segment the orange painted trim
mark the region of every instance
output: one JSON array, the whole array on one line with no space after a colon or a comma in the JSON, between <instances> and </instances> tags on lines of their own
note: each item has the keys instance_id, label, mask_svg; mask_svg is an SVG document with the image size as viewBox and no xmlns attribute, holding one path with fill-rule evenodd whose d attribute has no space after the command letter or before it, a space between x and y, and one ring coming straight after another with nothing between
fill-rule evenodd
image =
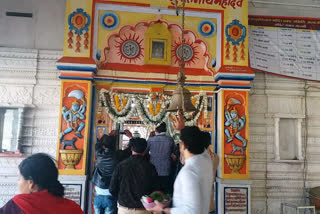
<instances>
[{"instance_id":1,"label":"orange painted trim","mask_svg":"<svg viewBox=\"0 0 320 214\"><path fill-rule=\"evenodd\" d=\"M241 73L250 74L254 74L254 72L252 70L249 66L243 66L229 65L225 65L221 67L217 73L229 73L227 74L234 73Z\"/></svg>"},{"instance_id":2,"label":"orange painted trim","mask_svg":"<svg viewBox=\"0 0 320 214\"><path fill-rule=\"evenodd\" d=\"M95 3L93 0L92 5L92 11L91 26L91 33L90 37L91 35L90 40L91 40L90 43L90 58L94 57L93 56L93 49L94 35L94 31L95 15Z\"/></svg>"},{"instance_id":3,"label":"orange painted trim","mask_svg":"<svg viewBox=\"0 0 320 214\"><path fill-rule=\"evenodd\" d=\"M193 11L197 11L210 12L220 13L223 12L221 13L225 12L221 9L222 10L216 9L209 9L199 8L185 7L185 10ZM168 6L168 9L175 9L175 7L173 6Z\"/></svg>"},{"instance_id":4,"label":"orange painted trim","mask_svg":"<svg viewBox=\"0 0 320 214\"><path fill-rule=\"evenodd\" d=\"M145 89L147 90L141 89L134 89L120 88L116 88L111 91L118 91L133 92L139 92L150 93L150 90Z\"/></svg>"},{"instance_id":5,"label":"orange painted trim","mask_svg":"<svg viewBox=\"0 0 320 214\"><path fill-rule=\"evenodd\" d=\"M104 85L99 85L99 82L97 82L98 84L96 86L96 90L98 91L102 89L110 90L110 85L106 85L102 84Z\"/></svg>"},{"instance_id":6,"label":"orange painted trim","mask_svg":"<svg viewBox=\"0 0 320 214\"><path fill-rule=\"evenodd\" d=\"M62 76L77 77L92 77L95 75L93 75L91 71L91 73L83 72L75 73L77 72L73 72L67 73L63 72L59 75Z\"/></svg>"},{"instance_id":7,"label":"orange painted trim","mask_svg":"<svg viewBox=\"0 0 320 214\"><path fill-rule=\"evenodd\" d=\"M224 38L225 34L224 27L224 11L222 11L221 14L221 67L224 66Z\"/></svg>"},{"instance_id":8,"label":"orange painted trim","mask_svg":"<svg viewBox=\"0 0 320 214\"><path fill-rule=\"evenodd\" d=\"M155 92L162 93L163 91L163 89L161 88L151 88L151 92Z\"/></svg>"},{"instance_id":9,"label":"orange painted trim","mask_svg":"<svg viewBox=\"0 0 320 214\"><path fill-rule=\"evenodd\" d=\"M90 57L67 57L65 56L61 58L56 62L59 63L68 63L85 64L91 64L96 65L96 62Z\"/></svg>"},{"instance_id":10,"label":"orange painted trim","mask_svg":"<svg viewBox=\"0 0 320 214\"><path fill-rule=\"evenodd\" d=\"M222 85L231 85L244 86L248 86L250 85L250 81L234 81L222 80L217 82L219 83L217 84Z\"/></svg>"},{"instance_id":11,"label":"orange painted trim","mask_svg":"<svg viewBox=\"0 0 320 214\"><path fill-rule=\"evenodd\" d=\"M120 77L104 75L97 75L96 78L110 78L116 80L139 80L144 81L142 80L157 81L163 81L172 82L176 83L176 80L163 79L157 78L141 78L125 77ZM202 81L190 80L186 80L186 83L199 83L206 84L204 83L210 84L214 84L217 82L213 81ZM164 84L160 82L159 82L159 84Z\"/></svg>"},{"instance_id":12,"label":"orange painted trim","mask_svg":"<svg viewBox=\"0 0 320 214\"><path fill-rule=\"evenodd\" d=\"M174 74L178 74L179 70L179 67L175 67L160 65L141 65L127 64L112 63L108 63L99 68L101 70L108 70L123 71L132 72L151 73L155 73ZM193 75L200 76L198 75L205 76L212 76L212 75L209 71L205 71L204 69L189 68L185 68L185 75Z\"/></svg>"},{"instance_id":13,"label":"orange painted trim","mask_svg":"<svg viewBox=\"0 0 320 214\"><path fill-rule=\"evenodd\" d=\"M141 3L129 2L123 2L111 1L95 0L95 3L111 4L125 5L130 6L137 6L146 7L150 7L150 4Z\"/></svg>"}]
</instances>

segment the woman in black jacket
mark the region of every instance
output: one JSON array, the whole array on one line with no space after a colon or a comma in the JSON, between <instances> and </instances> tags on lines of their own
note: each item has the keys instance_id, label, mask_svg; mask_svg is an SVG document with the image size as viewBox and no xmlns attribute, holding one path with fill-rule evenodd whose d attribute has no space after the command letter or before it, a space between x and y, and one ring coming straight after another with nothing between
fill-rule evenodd
<instances>
[{"instance_id":1,"label":"woman in black jacket","mask_svg":"<svg viewBox=\"0 0 320 214\"><path fill-rule=\"evenodd\" d=\"M116 151L116 140L115 136L104 135L98 142L95 146L96 166L95 170L93 175L92 182L95 186L95 193L96 191L94 202L94 206L95 214L113 214L117 213L117 198L111 195L109 191L109 186L113 171L119 161L119 156Z\"/></svg>"}]
</instances>

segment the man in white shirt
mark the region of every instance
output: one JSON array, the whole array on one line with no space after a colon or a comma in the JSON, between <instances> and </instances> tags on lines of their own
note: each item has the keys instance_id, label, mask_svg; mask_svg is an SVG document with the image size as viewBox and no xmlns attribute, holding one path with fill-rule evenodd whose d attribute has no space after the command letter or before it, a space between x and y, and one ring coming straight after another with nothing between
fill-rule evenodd
<instances>
[{"instance_id":1,"label":"man in white shirt","mask_svg":"<svg viewBox=\"0 0 320 214\"><path fill-rule=\"evenodd\" d=\"M185 164L179 173L174 184L173 203L172 208L165 208L163 204L156 202L156 206L149 210L156 214L160 213L171 214L208 214L209 211L213 172L212 167L212 163L210 157L205 149L205 137L198 127L194 126L190 127L184 127L184 121L182 115L178 114L174 126L177 130L181 130L180 143L180 151L185 160Z\"/></svg>"}]
</instances>

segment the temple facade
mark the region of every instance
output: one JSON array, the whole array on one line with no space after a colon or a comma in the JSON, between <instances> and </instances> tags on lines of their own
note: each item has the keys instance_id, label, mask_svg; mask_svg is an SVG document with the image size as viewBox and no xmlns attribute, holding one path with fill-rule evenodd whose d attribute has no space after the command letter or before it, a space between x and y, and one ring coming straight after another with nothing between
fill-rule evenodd
<instances>
[{"instance_id":1,"label":"temple facade","mask_svg":"<svg viewBox=\"0 0 320 214\"><path fill-rule=\"evenodd\" d=\"M307 194L306 190L319 185L320 139L318 132L318 100L320 85L315 81L289 78L252 70L250 66L249 53L252 36L248 20L248 0L228 1L186 1L184 28L181 21L181 1L165 0L67 0L66 2L49 5L42 3L37 4L41 12L26 13L35 10L30 6L22 19L10 16L13 5L9 3L3 4L7 11L0 32L5 38L0 44L0 69L0 130L7 126L10 132L1 131L2 141L0 145L0 207L17 193L16 183L18 163L28 155L40 152L48 153L56 159L61 181L66 188L66 197L76 201L87 213L92 213L93 193L90 177L94 168L94 147L98 135L108 133L112 130L124 130L139 131L142 137L146 138L156 125L164 121L169 125L168 131L178 143L178 133L170 126L174 113L165 112L176 87L180 61L183 55L185 62L186 87L192 94L191 101L198 111L184 114L188 125L195 125L211 134L212 142L210 148L219 155L220 159L216 182L215 195L218 213L280 213L281 203L305 204ZM127 138L120 136L119 148L126 146ZM181 32L183 28L185 44L182 52ZM52 26L44 25L44 21L55 20ZM18 31L14 34L14 26L19 26Z\"/></svg>"}]
</instances>

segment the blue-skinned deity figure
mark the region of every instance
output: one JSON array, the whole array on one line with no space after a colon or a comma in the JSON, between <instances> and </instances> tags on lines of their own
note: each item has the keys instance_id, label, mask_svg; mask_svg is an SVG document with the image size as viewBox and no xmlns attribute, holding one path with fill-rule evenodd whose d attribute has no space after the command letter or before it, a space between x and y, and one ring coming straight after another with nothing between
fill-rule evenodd
<instances>
[{"instance_id":1,"label":"blue-skinned deity figure","mask_svg":"<svg viewBox=\"0 0 320 214\"><path fill-rule=\"evenodd\" d=\"M239 116L237 110L233 107L231 111L225 110L225 121L224 126L227 127L231 127L229 128L225 128L224 133L226 134L227 138L227 143L230 143L235 138L242 142L244 148L247 144L247 139L243 138L240 134L240 130L242 130L246 122L246 118L245 115L242 115L239 119Z\"/></svg>"},{"instance_id":2,"label":"blue-skinned deity figure","mask_svg":"<svg viewBox=\"0 0 320 214\"><path fill-rule=\"evenodd\" d=\"M63 119L67 122L67 128L60 133L60 141L62 141L63 137L67 134L73 131L74 131L76 136L80 138L82 138L81 132L85 126L85 122L82 120L85 120L86 105L86 101L82 98L83 103L82 106L78 100L74 101L69 109L65 106L63 107L62 112Z\"/></svg>"}]
</instances>

